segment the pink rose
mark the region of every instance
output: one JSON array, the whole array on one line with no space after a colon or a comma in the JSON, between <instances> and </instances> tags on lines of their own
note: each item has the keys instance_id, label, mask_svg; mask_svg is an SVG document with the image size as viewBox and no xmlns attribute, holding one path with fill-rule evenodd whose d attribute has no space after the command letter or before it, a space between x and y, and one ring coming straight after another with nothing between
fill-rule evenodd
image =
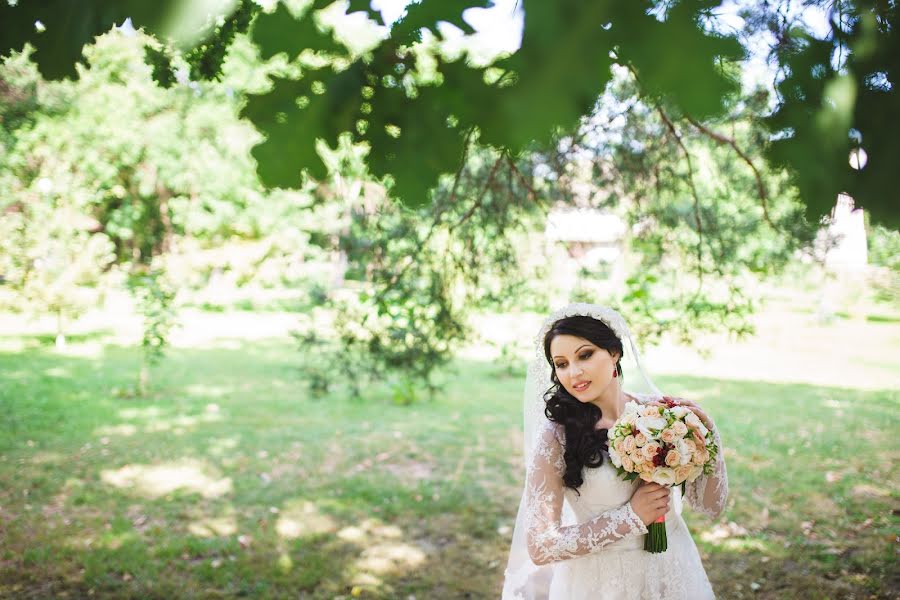
<instances>
[{"instance_id":1,"label":"pink rose","mask_svg":"<svg viewBox=\"0 0 900 600\"><path fill-rule=\"evenodd\" d=\"M705 444L706 439L705 435L701 433L699 429L691 427L690 430L694 436L693 439L699 444Z\"/></svg>"},{"instance_id":2,"label":"pink rose","mask_svg":"<svg viewBox=\"0 0 900 600\"><path fill-rule=\"evenodd\" d=\"M702 466L710 459L710 455L708 451L704 447L693 454L692 461L694 464Z\"/></svg>"},{"instance_id":3,"label":"pink rose","mask_svg":"<svg viewBox=\"0 0 900 600\"><path fill-rule=\"evenodd\" d=\"M620 445L616 448L628 453L633 453L636 447L634 435L629 435L621 440Z\"/></svg>"},{"instance_id":4,"label":"pink rose","mask_svg":"<svg viewBox=\"0 0 900 600\"><path fill-rule=\"evenodd\" d=\"M672 448L667 454L665 458L665 462L667 466L674 467L680 463L681 457L680 453L676 450Z\"/></svg>"},{"instance_id":5,"label":"pink rose","mask_svg":"<svg viewBox=\"0 0 900 600\"><path fill-rule=\"evenodd\" d=\"M702 424L702 423L698 416L694 412L690 412L685 415L685 421L688 426L699 430Z\"/></svg>"},{"instance_id":6,"label":"pink rose","mask_svg":"<svg viewBox=\"0 0 900 600\"><path fill-rule=\"evenodd\" d=\"M627 456L621 457L622 466L626 471L631 472L635 472L635 465L633 461Z\"/></svg>"},{"instance_id":7,"label":"pink rose","mask_svg":"<svg viewBox=\"0 0 900 600\"><path fill-rule=\"evenodd\" d=\"M646 460L652 460L654 458L661 448L660 444L656 442L650 442L642 447L642 452Z\"/></svg>"}]
</instances>

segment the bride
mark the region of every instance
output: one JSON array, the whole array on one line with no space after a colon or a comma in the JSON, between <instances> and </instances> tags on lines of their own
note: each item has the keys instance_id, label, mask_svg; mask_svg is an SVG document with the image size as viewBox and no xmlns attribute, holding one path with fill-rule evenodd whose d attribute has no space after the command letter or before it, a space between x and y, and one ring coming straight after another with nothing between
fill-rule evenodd
<instances>
[{"instance_id":1,"label":"bride","mask_svg":"<svg viewBox=\"0 0 900 600\"><path fill-rule=\"evenodd\" d=\"M696 403L678 398L671 399L690 408L712 432L719 449L712 474L687 482L683 499L680 485L670 488L641 480L625 481L611 464L606 445L607 431L624 411L625 403L661 404L664 397L642 370L638 353L624 319L613 309L600 305L573 303L547 317L535 339L535 355L527 373L525 395L525 486L517 516L502 593L502 600L701 600L715 597L694 542L681 514L684 501L695 510L714 518L723 512L729 490L720 435L713 421ZM653 394L628 393L624 390L621 360L628 351ZM654 553L643 550L648 525L664 514L668 543L666 552Z\"/></svg>"}]
</instances>

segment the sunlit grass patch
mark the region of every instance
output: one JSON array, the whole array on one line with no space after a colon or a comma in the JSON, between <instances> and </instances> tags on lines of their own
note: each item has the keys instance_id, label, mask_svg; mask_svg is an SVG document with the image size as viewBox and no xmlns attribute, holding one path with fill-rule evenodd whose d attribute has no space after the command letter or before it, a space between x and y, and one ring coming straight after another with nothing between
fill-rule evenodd
<instances>
[{"instance_id":1,"label":"sunlit grass patch","mask_svg":"<svg viewBox=\"0 0 900 600\"><path fill-rule=\"evenodd\" d=\"M49 345L0 356L0 371L18 375L0 380L0 401L9 427L0 430L0 513L5 525L0 589L63 597L183 597L350 598L354 588L363 598L424 598L495 597L500 587L524 473L521 454L521 373L509 373L503 365L459 360L457 373L444 373L441 396L410 406L396 406L377 384L362 403L336 394L320 399L308 396L298 368L300 357L291 341L243 342L229 351L204 338L200 347L172 349L147 398L115 393L131 384L140 360L136 349L106 345L100 357L58 353ZM732 489L726 514L717 521L684 511L716 590L724 598L890 597L898 489L894 440L899 404L896 392L680 376L657 377L662 389L702 402L722 430Z\"/></svg>"}]
</instances>

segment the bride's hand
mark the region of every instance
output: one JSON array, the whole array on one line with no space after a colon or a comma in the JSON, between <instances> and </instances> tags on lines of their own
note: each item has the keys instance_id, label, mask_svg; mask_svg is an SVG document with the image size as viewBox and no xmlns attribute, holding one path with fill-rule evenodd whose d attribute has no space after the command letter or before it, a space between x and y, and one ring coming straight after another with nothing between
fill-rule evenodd
<instances>
[{"instance_id":1,"label":"bride's hand","mask_svg":"<svg viewBox=\"0 0 900 600\"><path fill-rule=\"evenodd\" d=\"M642 480L640 485L633 494L630 500L633 510L645 525L649 525L668 512L670 495L670 488L656 483L649 483Z\"/></svg>"}]
</instances>

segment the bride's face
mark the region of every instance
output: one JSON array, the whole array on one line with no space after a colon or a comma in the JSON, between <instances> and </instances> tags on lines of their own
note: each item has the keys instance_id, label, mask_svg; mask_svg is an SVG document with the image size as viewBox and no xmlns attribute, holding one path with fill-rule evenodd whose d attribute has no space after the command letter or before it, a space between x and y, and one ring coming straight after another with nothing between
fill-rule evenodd
<instances>
[{"instance_id":1,"label":"bride's face","mask_svg":"<svg viewBox=\"0 0 900 600\"><path fill-rule=\"evenodd\" d=\"M583 402L592 402L599 398L607 389L613 380L613 374L615 367L615 357L606 350L595 345L586 339L566 334L561 334L554 337L550 345L550 350L556 375L561 385L573 396Z\"/></svg>"}]
</instances>

